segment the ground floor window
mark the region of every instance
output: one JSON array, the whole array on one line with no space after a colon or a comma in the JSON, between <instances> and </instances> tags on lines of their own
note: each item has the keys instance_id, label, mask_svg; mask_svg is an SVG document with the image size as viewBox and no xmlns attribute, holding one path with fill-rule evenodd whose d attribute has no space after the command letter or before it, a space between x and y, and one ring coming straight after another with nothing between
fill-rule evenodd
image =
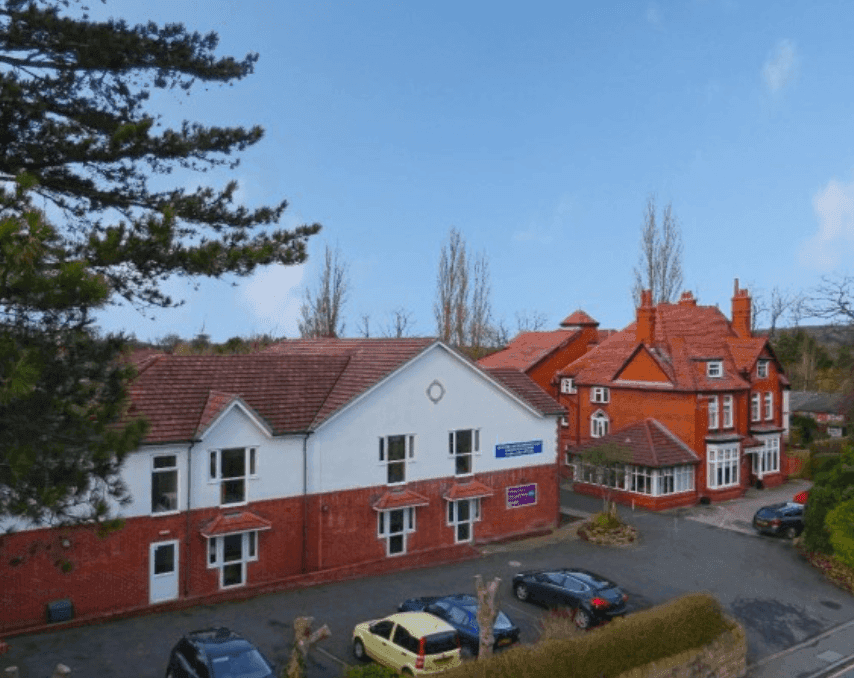
<instances>
[{"instance_id":1,"label":"ground floor window","mask_svg":"<svg viewBox=\"0 0 854 678\"><path fill-rule=\"evenodd\" d=\"M257 531L245 532L212 537L208 541L208 568L217 568L220 572L220 588L228 588L245 584L247 579L247 563L258 560Z\"/></svg>"},{"instance_id":2,"label":"ground floor window","mask_svg":"<svg viewBox=\"0 0 854 678\"><path fill-rule=\"evenodd\" d=\"M708 463L708 488L713 489L719 489L727 487L738 486L739 482L739 450L738 445L722 445L707 447Z\"/></svg>"},{"instance_id":3,"label":"ground floor window","mask_svg":"<svg viewBox=\"0 0 854 678\"><path fill-rule=\"evenodd\" d=\"M407 508L378 511L378 538L385 540L387 556L391 556L405 554L407 546L407 535L416 532L415 507L405 507Z\"/></svg>"},{"instance_id":4,"label":"ground floor window","mask_svg":"<svg viewBox=\"0 0 854 678\"><path fill-rule=\"evenodd\" d=\"M780 440L779 435L763 439L764 445L760 451L752 454L752 470L755 475L760 478L766 474L779 472L780 468Z\"/></svg>"},{"instance_id":5,"label":"ground floor window","mask_svg":"<svg viewBox=\"0 0 854 678\"><path fill-rule=\"evenodd\" d=\"M694 465L686 465L661 468L616 464L605 467L595 466L577 458L574 465L574 477L577 482L583 482L619 490L652 496L661 496L694 490Z\"/></svg>"},{"instance_id":6,"label":"ground floor window","mask_svg":"<svg viewBox=\"0 0 854 678\"><path fill-rule=\"evenodd\" d=\"M455 529L455 543L471 541L473 537L473 523L481 520L480 502L480 498L474 498L452 501L448 501L448 507L447 524Z\"/></svg>"}]
</instances>

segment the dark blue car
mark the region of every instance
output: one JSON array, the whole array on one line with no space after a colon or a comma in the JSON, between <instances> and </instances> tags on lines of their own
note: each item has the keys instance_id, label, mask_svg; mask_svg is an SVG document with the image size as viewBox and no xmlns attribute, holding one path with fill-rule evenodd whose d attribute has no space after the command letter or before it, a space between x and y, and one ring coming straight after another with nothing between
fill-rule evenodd
<instances>
[{"instance_id":1,"label":"dark blue car","mask_svg":"<svg viewBox=\"0 0 854 678\"><path fill-rule=\"evenodd\" d=\"M440 618L448 623L457 630L462 644L476 656L479 652L479 626L477 620L478 601L475 596L464 594L456 594L445 596L431 596L408 599L399 606L398 611L424 611ZM519 641L520 629L503 612L499 611L493 628L494 648L502 647Z\"/></svg>"},{"instance_id":2,"label":"dark blue car","mask_svg":"<svg viewBox=\"0 0 854 678\"><path fill-rule=\"evenodd\" d=\"M275 669L254 645L238 634L226 628L213 628L187 633L172 650L166 672L166 678L275 678Z\"/></svg>"}]
</instances>

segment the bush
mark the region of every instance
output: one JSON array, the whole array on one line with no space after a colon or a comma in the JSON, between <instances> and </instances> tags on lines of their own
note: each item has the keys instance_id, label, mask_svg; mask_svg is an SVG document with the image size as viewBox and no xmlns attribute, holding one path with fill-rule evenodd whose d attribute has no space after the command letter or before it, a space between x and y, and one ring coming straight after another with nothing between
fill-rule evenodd
<instances>
[{"instance_id":1,"label":"bush","mask_svg":"<svg viewBox=\"0 0 854 678\"><path fill-rule=\"evenodd\" d=\"M577 627L574 622L573 615L573 610L566 608L554 608L547 611L540 623L540 641L573 638L583 635L585 632Z\"/></svg>"},{"instance_id":2,"label":"bush","mask_svg":"<svg viewBox=\"0 0 854 678\"><path fill-rule=\"evenodd\" d=\"M465 664L445 674L449 678L553 678L557 676L572 676L576 678L614 678L629 670L707 645L725 633L739 628L734 622L725 617L716 599L708 594L690 594L660 606L617 619L602 627L573 638L547 640L534 646L512 648L488 659Z\"/></svg>"},{"instance_id":3,"label":"bush","mask_svg":"<svg viewBox=\"0 0 854 678\"><path fill-rule=\"evenodd\" d=\"M342 678L398 678L398 673L390 668L374 663L348 667L342 675Z\"/></svg>"},{"instance_id":4,"label":"bush","mask_svg":"<svg viewBox=\"0 0 854 678\"><path fill-rule=\"evenodd\" d=\"M839 561L848 568L854 568L854 499L840 503L827 513L825 523L828 533L828 537L834 553Z\"/></svg>"},{"instance_id":5,"label":"bush","mask_svg":"<svg viewBox=\"0 0 854 678\"><path fill-rule=\"evenodd\" d=\"M810 491L808 503L804 518L803 546L805 550L829 554L834 551L830 540L830 534L826 527L825 522L827 515L838 503L838 493L833 489L816 484Z\"/></svg>"}]
</instances>

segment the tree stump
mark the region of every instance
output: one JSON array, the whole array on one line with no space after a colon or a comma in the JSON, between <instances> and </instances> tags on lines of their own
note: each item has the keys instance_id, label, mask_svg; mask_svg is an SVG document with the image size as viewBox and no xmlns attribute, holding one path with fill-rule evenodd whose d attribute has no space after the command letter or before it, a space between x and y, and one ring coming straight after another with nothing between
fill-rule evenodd
<instances>
[{"instance_id":1,"label":"tree stump","mask_svg":"<svg viewBox=\"0 0 854 678\"><path fill-rule=\"evenodd\" d=\"M311 628L314 619L310 617L298 617L294 621L295 642L286 673L287 678L303 678L309 651L314 644L332 635L326 624L312 634Z\"/></svg>"},{"instance_id":2,"label":"tree stump","mask_svg":"<svg viewBox=\"0 0 854 678\"><path fill-rule=\"evenodd\" d=\"M498 589L501 579L496 577L485 586L482 577L479 573L475 578L477 591L478 605L477 619L480 631L479 659L487 658L492 655L495 640L493 630L494 625L498 612L497 597Z\"/></svg>"}]
</instances>

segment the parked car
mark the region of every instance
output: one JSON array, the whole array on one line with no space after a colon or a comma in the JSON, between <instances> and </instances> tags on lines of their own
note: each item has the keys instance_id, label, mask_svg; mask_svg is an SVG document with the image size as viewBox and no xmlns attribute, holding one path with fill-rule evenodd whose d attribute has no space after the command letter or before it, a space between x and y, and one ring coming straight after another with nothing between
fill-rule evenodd
<instances>
[{"instance_id":1,"label":"parked car","mask_svg":"<svg viewBox=\"0 0 854 678\"><path fill-rule=\"evenodd\" d=\"M442 619L454 627L460 636L461 644L475 655L479 654L480 640L480 631L477 619L478 601L476 597L468 594L456 594L445 596L431 596L408 599L399 606L398 611L424 611ZM500 609L493 627L494 648L506 646L519 641L520 629Z\"/></svg>"},{"instance_id":2,"label":"parked car","mask_svg":"<svg viewBox=\"0 0 854 678\"><path fill-rule=\"evenodd\" d=\"M423 612L400 612L381 619L364 622L355 626L353 634L353 653L358 660L364 661L369 658L405 675L417 676L434 674L461 665L459 634L451 625L431 614Z\"/></svg>"},{"instance_id":3,"label":"parked car","mask_svg":"<svg viewBox=\"0 0 854 678\"><path fill-rule=\"evenodd\" d=\"M803 530L804 505L796 502L783 502L760 508L753 517L753 526L758 532L776 535L782 535L787 538L792 539L799 535Z\"/></svg>"},{"instance_id":4,"label":"parked car","mask_svg":"<svg viewBox=\"0 0 854 678\"><path fill-rule=\"evenodd\" d=\"M599 575L580 568L562 568L564 569L530 571L516 574L513 579L513 590L519 600L542 603L547 606L568 606L574 608L574 619L576 626L583 629L625 614L628 597L615 583Z\"/></svg>"},{"instance_id":5,"label":"parked car","mask_svg":"<svg viewBox=\"0 0 854 678\"><path fill-rule=\"evenodd\" d=\"M221 627L195 631L186 634L172 649L166 671L166 678L275 678L275 670L271 664L253 644L228 628Z\"/></svg>"}]
</instances>

